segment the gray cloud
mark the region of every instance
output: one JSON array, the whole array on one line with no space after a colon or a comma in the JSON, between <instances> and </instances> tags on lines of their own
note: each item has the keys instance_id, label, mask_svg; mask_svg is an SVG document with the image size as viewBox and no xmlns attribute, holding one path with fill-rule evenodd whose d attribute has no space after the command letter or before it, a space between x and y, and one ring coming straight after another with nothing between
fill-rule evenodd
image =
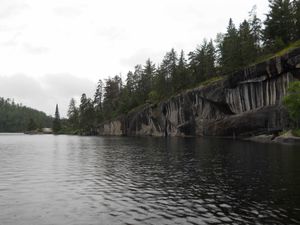
<instances>
[{"instance_id":1,"label":"gray cloud","mask_svg":"<svg viewBox=\"0 0 300 225\"><path fill-rule=\"evenodd\" d=\"M149 49L140 49L134 54L121 59L120 62L123 65L133 67L138 64L144 64L149 57L152 61L157 62L161 60L161 52L155 52Z\"/></svg>"},{"instance_id":2,"label":"gray cloud","mask_svg":"<svg viewBox=\"0 0 300 225\"><path fill-rule=\"evenodd\" d=\"M71 7L57 7L53 9L54 14L59 15L57 16L68 17L74 17L78 16L82 14L82 11L80 9L73 7L75 8Z\"/></svg>"},{"instance_id":3,"label":"gray cloud","mask_svg":"<svg viewBox=\"0 0 300 225\"><path fill-rule=\"evenodd\" d=\"M21 34L21 32L16 32L13 36L12 38L8 39L8 40L1 43L0 44L3 46L8 47L12 47L18 45L18 41L17 40L18 38Z\"/></svg>"},{"instance_id":4,"label":"gray cloud","mask_svg":"<svg viewBox=\"0 0 300 225\"><path fill-rule=\"evenodd\" d=\"M23 46L26 52L30 53L31 54L43 54L48 52L50 50L46 47L42 46L35 46L29 43L24 43Z\"/></svg>"},{"instance_id":5,"label":"gray cloud","mask_svg":"<svg viewBox=\"0 0 300 225\"><path fill-rule=\"evenodd\" d=\"M95 83L89 80L84 78L80 78L67 73L61 73L57 74L49 74L45 75L42 79L42 81L49 92L57 96L77 96L85 92L88 94L95 88Z\"/></svg>"},{"instance_id":6,"label":"gray cloud","mask_svg":"<svg viewBox=\"0 0 300 225\"><path fill-rule=\"evenodd\" d=\"M112 41L123 39L126 37L125 32L127 32L123 29L115 27L111 26L113 27L100 28L96 31L96 35L101 37L107 40Z\"/></svg>"},{"instance_id":7,"label":"gray cloud","mask_svg":"<svg viewBox=\"0 0 300 225\"><path fill-rule=\"evenodd\" d=\"M10 17L18 14L24 10L25 9L29 7L28 5L19 1L7 0L2 0L1 3L0 14L0 18L2 19Z\"/></svg>"}]
</instances>

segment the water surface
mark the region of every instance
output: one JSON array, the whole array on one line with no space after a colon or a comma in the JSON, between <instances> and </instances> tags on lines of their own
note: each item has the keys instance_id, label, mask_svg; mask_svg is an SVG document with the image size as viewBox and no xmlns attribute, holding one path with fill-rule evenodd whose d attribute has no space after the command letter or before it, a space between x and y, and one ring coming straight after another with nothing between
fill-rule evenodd
<instances>
[{"instance_id":1,"label":"water surface","mask_svg":"<svg viewBox=\"0 0 300 225\"><path fill-rule=\"evenodd\" d=\"M157 138L116 138L39 135L0 134L0 224L11 225L53 225L146 224L242 224L246 223L269 224L300 224L300 146L286 146L274 144L264 144L217 139L189 138L185 139L173 138L169 139Z\"/></svg>"}]
</instances>

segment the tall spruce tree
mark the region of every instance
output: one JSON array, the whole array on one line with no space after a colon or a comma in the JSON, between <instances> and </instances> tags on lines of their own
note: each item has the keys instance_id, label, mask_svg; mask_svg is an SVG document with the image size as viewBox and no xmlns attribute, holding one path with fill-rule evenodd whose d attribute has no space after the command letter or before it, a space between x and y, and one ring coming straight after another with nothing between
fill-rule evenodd
<instances>
[{"instance_id":1,"label":"tall spruce tree","mask_svg":"<svg viewBox=\"0 0 300 225\"><path fill-rule=\"evenodd\" d=\"M97 87L94 96L94 104L96 120L97 123L101 122L103 119L103 108L102 104L103 100L103 89L104 89L102 80L100 78L97 84Z\"/></svg>"},{"instance_id":2,"label":"tall spruce tree","mask_svg":"<svg viewBox=\"0 0 300 225\"><path fill-rule=\"evenodd\" d=\"M264 23L265 27L263 33L264 43L267 48L272 51L278 50L285 46L293 40L294 19L293 18L293 9L290 0L269 0L269 4L270 10Z\"/></svg>"},{"instance_id":3,"label":"tall spruce tree","mask_svg":"<svg viewBox=\"0 0 300 225\"><path fill-rule=\"evenodd\" d=\"M61 129L61 124L59 110L58 108L58 104L56 104L55 112L55 116L53 122L53 126L52 128L54 133L58 133Z\"/></svg>"},{"instance_id":4,"label":"tall spruce tree","mask_svg":"<svg viewBox=\"0 0 300 225\"><path fill-rule=\"evenodd\" d=\"M173 88L172 89L173 82L172 84L176 71L176 69L178 60L176 51L172 48L171 51L166 53L160 66L157 71L156 88L156 90L159 96L162 97L170 96L172 94Z\"/></svg>"},{"instance_id":5,"label":"tall spruce tree","mask_svg":"<svg viewBox=\"0 0 300 225\"><path fill-rule=\"evenodd\" d=\"M140 85L140 92L142 99L143 103L144 102L148 99L148 96L152 88L153 84L153 78L155 74L156 70L155 64L149 59L147 60L142 72L139 87Z\"/></svg>"},{"instance_id":6,"label":"tall spruce tree","mask_svg":"<svg viewBox=\"0 0 300 225\"><path fill-rule=\"evenodd\" d=\"M173 88L173 92L176 93L181 90L185 88L187 88L188 85L190 80L188 68L187 70L187 63L184 55L184 51L182 50L179 57L178 64L175 71L172 84Z\"/></svg>"},{"instance_id":7,"label":"tall spruce tree","mask_svg":"<svg viewBox=\"0 0 300 225\"><path fill-rule=\"evenodd\" d=\"M294 38L295 40L299 40L300 38L300 0L295 0L293 3L294 15L295 31Z\"/></svg>"},{"instance_id":8,"label":"tall spruce tree","mask_svg":"<svg viewBox=\"0 0 300 225\"><path fill-rule=\"evenodd\" d=\"M253 35L251 31L250 24L249 25L248 21L245 20L240 24L239 31L239 36L240 54L240 58L241 62L240 66L245 66L252 62L257 58L258 54L255 37Z\"/></svg>"},{"instance_id":9,"label":"tall spruce tree","mask_svg":"<svg viewBox=\"0 0 300 225\"><path fill-rule=\"evenodd\" d=\"M250 31L252 36L254 40L256 51L259 55L261 51L262 31L262 24L261 20L257 17L257 8L255 5L249 13L249 20L248 20L250 27Z\"/></svg>"},{"instance_id":10,"label":"tall spruce tree","mask_svg":"<svg viewBox=\"0 0 300 225\"><path fill-rule=\"evenodd\" d=\"M30 119L27 127L27 131L35 131L37 129L37 125L35 121L31 118Z\"/></svg>"},{"instance_id":11,"label":"tall spruce tree","mask_svg":"<svg viewBox=\"0 0 300 225\"><path fill-rule=\"evenodd\" d=\"M220 61L219 60L222 70L222 72L225 73L235 70L241 66L239 39L239 37L238 32L234 24L232 19L230 19L226 34L224 36L223 41L219 43Z\"/></svg>"},{"instance_id":12,"label":"tall spruce tree","mask_svg":"<svg viewBox=\"0 0 300 225\"><path fill-rule=\"evenodd\" d=\"M69 105L68 112L67 112L69 123L72 129L78 129L79 125L79 112L77 107L76 106L76 102L74 98L71 98Z\"/></svg>"},{"instance_id":13,"label":"tall spruce tree","mask_svg":"<svg viewBox=\"0 0 300 225\"><path fill-rule=\"evenodd\" d=\"M215 48L213 44L213 41L211 39L208 43L206 39L205 38L201 46L199 47L193 52L189 54L190 64L189 64L192 75L194 82L198 83L215 75L216 71L215 65L216 59L216 53Z\"/></svg>"},{"instance_id":14,"label":"tall spruce tree","mask_svg":"<svg viewBox=\"0 0 300 225\"><path fill-rule=\"evenodd\" d=\"M79 112L79 126L81 130L81 131L85 133L90 132L91 128L93 128L95 120L95 115L94 111L93 102L91 98L87 98L86 94L82 94L80 101Z\"/></svg>"}]
</instances>

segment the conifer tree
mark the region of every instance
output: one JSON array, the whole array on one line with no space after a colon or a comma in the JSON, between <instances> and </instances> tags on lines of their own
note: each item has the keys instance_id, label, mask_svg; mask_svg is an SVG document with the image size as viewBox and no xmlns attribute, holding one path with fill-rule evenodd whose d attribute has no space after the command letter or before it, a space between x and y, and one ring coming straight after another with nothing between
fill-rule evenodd
<instances>
[{"instance_id":1,"label":"conifer tree","mask_svg":"<svg viewBox=\"0 0 300 225\"><path fill-rule=\"evenodd\" d=\"M37 125L35 121L31 118L30 118L27 129L27 131L35 131L37 129Z\"/></svg>"},{"instance_id":2,"label":"conifer tree","mask_svg":"<svg viewBox=\"0 0 300 225\"><path fill-rule=\"evenodd\" d=\"M69 105L68 114L67 113L69 121L69 122L72 128L73 129L77 129L79 125L79 121L77 120L79 120L78 116L79 116L78 108L76 106L76 102L74 98L73 97L70 101Z\"/></svg>"},{"instance_id":3,"label":"conifer tree","mask_svg":"<svg viewBox=\"0 0 300 225\"><path fill-rule=\"evenodd\" d=\"M241 65L240 52L239 39L238 32L234 24L232 19L230 19L226 34L225 34L223 39L221 43L219 43L220 59L220 64L222 68L223 73L231 72L232 71L239 68Z\"/></svg>"},{"instance_id":4,"label":"conifer tree","mask_svg":"<svg viewBox=\"0 0 300 225\"><path fill-rule=\"evenodd\" d=\"M295 0L293 4L294 14L295 30L294 38L295 40L299 40L300 38L300 0Z\"/></svg>"},{"instance_id":5,"label":"conifer tree","mask_svg":"<svg viewBox=\"0 0 300 225\"><path fill-rule=\"evenodd\" d=\"M59 111L58 106L58 104L56 104L55 115L53 122L53 131L54 133L58 133L61 129L61 124Z\"/></svg>"},{"instance_id":6,"label":"conifer tree","mask_svg":"<svg viewBox=\"0 0 300 225\"><path fill-rule=\"evenodd\" d=\"M187 67L187 63L184 55L184 51L182 50L180 54L180 55L174 76L173 81L173 92L176 93L181 90L187 87L190 81L189 75Z\"/></svg>"},{"instance_id":7,"label":"conifer tree","mask_svg":"<svg viewBox=\"0 0 300 225\"><path fill-rule=\"evenodd\" d=\"M250 31L252 36L254 40L256 51L259 54L261 52L261 48L262 32L262 24L261 20L257 17L257 11L256 13L257 8L255 5L250 12L249 14L249 18L248 22L250 26Z\"/></svg>"},{"instance_id":8,"label":"conifer tree","mask_svg":"<svg viewBox=\"0 0 300 225\"><path fill-rule=\"evenodd\" d=\"M247 66L247 65L255 60L258 54L257 49L255 37L252 35L250 25L248 22L249 21L244 20L240 26L239 29L239 36L240 54L240 58L241 62L240 66Z\"/></svg>"},{"instance_id":9,"label":"conifer tree","mask_svg":"<svg viewBox=\"0 0 300 225\"><path fill-rule=\"evenodd\" d=\"M153 85L153 79L156 70L155 65L149 58L146 62L145 67L144 65L143 70L141 75L140 84L139 83L141 93L142 101L144 102L146 101L151 90Z\"/></svg>"},{"instance_id":10,"label":"conifer tree","mask_svg":"<svg viewBox=\"0 0 300 225\"><path fill-rule=\"evenodd\" d=\"M290 0L269 0L269 4L270 10L264 23L265 27L263 32L264 42L266 47L273 51L281 48L285 46L293 40L293 28L294 28L293 9Z\"/></svg>"}]
</instances>

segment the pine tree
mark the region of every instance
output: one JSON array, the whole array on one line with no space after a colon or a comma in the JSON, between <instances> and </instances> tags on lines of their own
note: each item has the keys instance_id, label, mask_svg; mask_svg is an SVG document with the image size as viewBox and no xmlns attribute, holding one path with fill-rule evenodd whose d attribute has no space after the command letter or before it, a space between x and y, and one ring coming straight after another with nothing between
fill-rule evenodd
<instances>
[{"instance_id":1,"label":"pine tree","mask_svg":"<svg viewBox=\"0 0 300 225\"><path fill-rule=\"evenodd\" d=\"M187 67L187 63L184 55L184 51L182 49L176 70L174 75L172 85L173 83L173 92L176 93L181 90L185 88L187 88L188 85L190 80L189 75L189 73Z\"/></svg>"},{"instance_id":2,"label":"pine tree","mask_svg":"<svg viewBox=\"0 0 300 225\"><path fill-rule=\"evenodd\" d=\"M27 131L35 131L37 129L37 125L35 121L31 118L30 119L27 127Z\"/></svg>"},{"instance_id":3,"label":"pine tree","mask_svg":"<svg viewBox=\"0 0 300 225\"><path fill-rule=\"evenodd\" d=\"M190 68L194 82L198 83L215 75L216 71L215 67L216 55L216 53L215 48L211 39L208 43L206 39L205 38L201 46L199 47L193 52L189 54L190 64Z\"/></svg>"},{"instance_id":4,"label":"pine tree","mask_svg":"<svg viewBox=\"0 0 300 225\"><path fill-rule=\"evenodd\" d=\"M252 36L254 40L256 51L259 54L261 51L262 30L262 24L261 20L257 17L257 8L255 5L249 13L249 18L248 22L250 26L250 31Z\"/></svg>"},{"instance_id":5,"label":"pine tree","mask_svg":"<svg viewBox=\"0 0 300 225\"><path fill-rule=\"evenodd\" d=\"M98 111L102 111L102 107L103 95L103 83L101 79L100 78L97 84L97 86L94 96L94 103L95 107L97 110Z\"/></svg>"},{"instance_id":6,"label":"pine tree","mask_svg":"<svg viewBox=\"0 0 300 225\"><path fill-rule=\"evenodd\" d=\"M76 106L76 102L74 98L73 97L70 101L69 105L68 114L67 113L69 121L69 122L73 130L74 129L78 129L79 123L78 119L79 121L78 115L79 117L78 113L79 115L78 108Z\"/></svg>"},{"instance_id":7,"label":"pine tree","mask_svg":"<svg viewBox=\"0 0 300 225\"><path fill-rule=\"evenodd\" d=\"M264 23L265 27L263 33L264 43L266 47L272 51L278 50L289 43L293 40L293 30L294 26L293 15L293 9L290 0L269 0L269 4L270 10Z\"/></svg>"},{"instance_id":8,"label":"pine tree","mask_svg":"<svg viewBox=\"0 0 300 225\"><path fill-rule=\"evenodd\" d=\"M294 14L295 30L294 38L295 40L299 40L300 38L300 0L295 0L293 4Z\"/></svg>"},{"instance_id":9,"label":"pine tree","mask_svg":"<svg viewBox=\"0 0 300 225\"><path fill-rule=\"evenodd\" d=\"M140 87L140 92L142 99L143 103L144 102L148 99L148 96L152 88L153 84L153 78L155 74L156 70L155 64L149 59L146 62L145 66L143 68L139 85Z\"/></svg>"},{"instance_id":10,"label":"pine tree","mask_svg":"<svg viewBox=\"0 0 300 225\"><path fill-rule=\"evenodd\" d=\"M247 66L249 63L254 62L258 55L255 37L252 35L250 25L248 22L249 21L244 20L239 29L239 34L240 54L241 66Z\"/></svg>"},{"instance_id":11,"label":"pine tree","mask_svg":"<svg viewBox=\"0 0 300 225\"><path fill-rule=\"evenodd\" d=\"M61 129L61 124L59 111L58 106L58 104L56 104L55 115L53 122L53 131L54 133L58 133Z\"/></svg>"},{"instance_id":12,"label":"pine tree","mask_svg":"<svg viewBox=\"0 0 300 225\"><path fill-rule=\"evenodd\" d=\"M95 110L96 122L99 123L103 120L103 108L102 104L103 98L103 83L101 79L99 79L96 90L94 96L94 106Z\"/></svg>"},{"instance_id":13,"label":"pine tree","mask_svg":"<svg viewBox=\"0 0 300 225\"><path fill-rule=\"evenodd\" d=\"M229 19L229 24L227 28L227 33L225 34L223 39L221 43L219 43L219 49L220 57L219 61L222 68L222 72L226 72L224 73L230 72L237 69L241 66L240 52L239 39L238 32L232 20L233 19Z\"/></svg>"},{"instance_id":14,"label":"pine tree","mask_svg":"<svg viewBox=\"0 0 300 225\"><path fill-rule=\"evenodd\" d=\"M172 87L174 78L176 71L177 64L178 62L177 53L172 47L171 51L166 53L160 66L159 72L160 78L159 80L161 88L163 88L163 90L160 90L161 93L163 97L164 97L168 96L172 94L173 89Z\"/></svg>"},{"instance_id":15,"label":"pine tree","mask_svg":"<svg viewBox=\"0 0 300 225\"><path fill-rule=\"evenodd\" d=\"M79 126L80 128L84 133L89 132L90 132L90 129L94 127L95 116L94 111L93 103L92 99L88 98L87 98L86 94L82 94L81 98L81 102L79 108Z\"/></svg>"},{"instance_id":16,"label":"pine tree","mask_svg":"<svg viewBox=\"0 0 300 225\"><path fill-rule=\"evenodd\" d=\"M117 75L113 78L111 78L107 79L105 84L104 91L103 109L104 117L107 118L111 118L113 115L118 113L118 109L120 104L120 100L119 98L121 94L122 85L122 81L121 77Z\"/></svg>"}]
</instances>

